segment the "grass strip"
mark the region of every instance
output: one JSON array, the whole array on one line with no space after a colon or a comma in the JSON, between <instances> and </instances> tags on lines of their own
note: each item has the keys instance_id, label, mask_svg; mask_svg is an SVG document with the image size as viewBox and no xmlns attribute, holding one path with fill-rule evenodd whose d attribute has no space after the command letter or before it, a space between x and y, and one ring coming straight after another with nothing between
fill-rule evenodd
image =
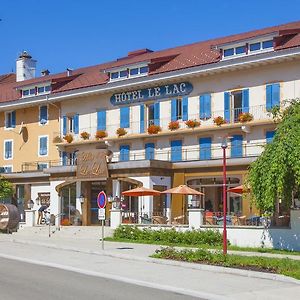
<instances>
[{"instance_id":1,"label":"grass strip","mask_svg":"<svg viewBox=\"0 0 300 300\"><path fill-rule=\"evenodd\" d=\"M224 256L219 250L213 253L205 249L201 249L193 250L189 249L179 250L169 247L156 250L156 252L150 257L159 258L189 262L220 266L234 268L279 274L288 276L300 280L300 261L293 260L286 258L282 259L265 257L254 256L250 257L237 255L228 255Z\"/></svg>"}]
</instances>

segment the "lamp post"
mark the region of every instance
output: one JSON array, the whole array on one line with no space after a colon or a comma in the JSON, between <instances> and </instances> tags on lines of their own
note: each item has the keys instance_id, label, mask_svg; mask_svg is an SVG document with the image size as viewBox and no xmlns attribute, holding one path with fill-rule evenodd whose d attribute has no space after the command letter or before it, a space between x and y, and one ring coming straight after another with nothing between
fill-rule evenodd
<instances>
[{"instance_id":1,"label":"lamp post","mask_svg":"<svg viewBox=\"0 0 300 300\"><path fill-rule=\"evenodd\" d=\"M227 144L227 138L223 138L222 145L221 145L223 152L223 255L226 255L227 253L227 225L226 227L227 219L226 217L227 213L227 203L226 184L226 150L228 145Z\"/></svg>"}]
</instances>

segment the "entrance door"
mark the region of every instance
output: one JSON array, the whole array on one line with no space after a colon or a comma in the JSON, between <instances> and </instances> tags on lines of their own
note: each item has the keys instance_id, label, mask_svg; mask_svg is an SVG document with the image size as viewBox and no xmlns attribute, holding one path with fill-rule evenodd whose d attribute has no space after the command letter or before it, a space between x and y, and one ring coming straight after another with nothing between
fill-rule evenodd
<instances>
[{"instance_id":1,"label":"entrance door","mask_svg":"<svg viewBox=\"0 0 300 300\"><path fill-rule=\"evenodd\" d=\"M76 186L75 184L71 184L71 185L63 187L61 191L61 210L62 214L61 221L61 225L81 225L81 217L80 213L76 209Z\"/></svg>"}]
</instances>

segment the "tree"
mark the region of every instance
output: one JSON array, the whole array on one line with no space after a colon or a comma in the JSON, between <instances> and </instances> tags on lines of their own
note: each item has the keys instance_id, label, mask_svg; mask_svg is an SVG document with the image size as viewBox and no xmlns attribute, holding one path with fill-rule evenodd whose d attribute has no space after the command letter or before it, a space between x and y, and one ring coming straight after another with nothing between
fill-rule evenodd
<instances>
[{"instance_id":1,"label":"tree","mask_svg":"<svg viewBox=\"0 0 300 300\"><path fill-rule=\"evenodd\" d=\"M281 199L281 203L282 207L287 208L291 206L292 192L298 190L300 186L300 99L287 100L288 106L282 111L277 107L272 111L274 119L278 124L272 143L267 144L261 156L254 162L250 165L248 177L247 181L250 186L254 202L258 209L264 212L275 212L278 199Z\"/></svg>"},{"instance_id":2,"label":"tree","mask_svg":"<svg viewBox=\"0 0 300 300\"><path fill-rule=\"evenodd\" d=\"M0 199L6 199L11 197L13 193L13 187L11 183L6 179L4 177L0 176Z\"/></svg>"}]
</instances>

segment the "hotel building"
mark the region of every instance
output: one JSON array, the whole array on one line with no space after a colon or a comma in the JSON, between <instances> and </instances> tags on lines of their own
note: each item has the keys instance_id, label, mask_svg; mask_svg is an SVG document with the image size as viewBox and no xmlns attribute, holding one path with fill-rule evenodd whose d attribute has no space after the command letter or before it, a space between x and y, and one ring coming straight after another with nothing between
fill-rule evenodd
<instances>
[{"instance_id":1,"label":"hotel building","mask_svg":"<svg viewBox=\"0 0 300 300\"><path fill-rule=\"evenodd\" d=\"M284 107L284 100L300 97L300 21L282 25L159 51L144 49L133 51L115 61L53 75L45 71L42 77L36 78L31 74L22 73L25 68L31 70L35 63L27 53L23 53L17 61L17 73L0 77L0 129L1 133L0 164L5 175L20 189L27 191L25 202L32 198L37 209L45 194L50 198L50 208L53 215L63 214L59 219L62 224L87 225L98 224L97 213L97 195L103 189L109 197L120 196L122 191L139 186L161 190L185 184L204 193L200 200L200 207L215 213L222 211L222 142L227 141L227 186L232 187L243 184L249 164L261 154L266 143L272 142L276 127L270 113L271 109L276 106ZM176 222L183 223L187 221L186 209L198 202L193 197L169 196L126 197L122 200L123 222L141 222L161 215L169 223ZM228 214L248 217L259 212L249 202L236 194L228 193ZM18 69L18 61L23 62L23 69Z\"/></svg>"}]
</instances>

